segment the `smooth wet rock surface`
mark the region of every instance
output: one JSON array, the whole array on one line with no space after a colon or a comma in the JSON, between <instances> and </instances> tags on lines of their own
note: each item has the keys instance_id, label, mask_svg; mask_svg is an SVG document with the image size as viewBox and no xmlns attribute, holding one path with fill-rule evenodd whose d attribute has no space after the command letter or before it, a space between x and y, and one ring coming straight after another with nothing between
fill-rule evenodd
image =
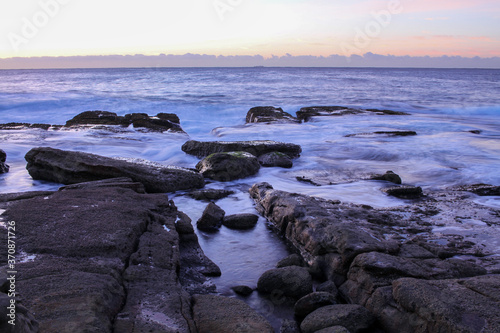
<instances>
[{"instance_id":1,"label":"smooth wet rock surface","mask_svg":"<svg viewBox=\"0 0 500 333\"><path fill-rule=\"evenodd\" d=\"M223 220L222 224L228 228L233 229L238 229L242 230L254 228L257 223L259 216L254 214L232 214L234 215L225 216Z\"/></svg>"},{"instance_id":2,"label":"smooth wet rock surface","mask_svg":"<svg viewBox=\"0 0 500 333\"><path fill-rule=\"evenodd\" d=\"M299 122L295 117L279 108L271 106L261 106L252 108L247 112L246 119L246 123L268 123L272 122L289 123L295 123Z\"/></svg>"},{"instance_id":3,"label":"smooth wet rock surface","mask_svg":"<svg viewBox=\"0 0 500 333\"><path fill-rule=\"evenodd\" d=\"M260 165L256 157L249 153L240 151L238 152L233 152L215 153L208 156L201 161L196 165L196 169L205 177L218 181L230 181L248 177L256 174L260 169Z\"/></svg>"},{"instance_id":4,"label":"smooth wet rock surface","mask_svg":"<svg viewBox=\"0 0 500 333\"><path fill-rule=\"evenodd\" d=\"M312 279L307 269L302 267L294 266L272 269L267 271L259 278L257 288L261 292L275 295L278 297L286 296L285 297L299 298L311 292L312 292Z\"/></svg>"},{"instance_id":5,"label":"smooth wet rock surface","mask_svg":"<svg viewBox=\"0 0 500 333\"><path fill-rule=\"evenodd\" d=\"M271 167L292 168L293 166L293 162L291 158L287 155L283 153L277 152L272 152L259 156L258 159L259 163L264 167Z\"/></svg>"},{"instance_id":6,"label":"smooth wet rock surface","mask_svg":"<svg viewBox=\"0 0 500 333\"><path fill-rule=\"evenodd\" d=\"M204 186L203 176L195 171L177 167L169 166L142 160L118 159L80 152L59 150L59 149L41 147L32 149L24 156L28 163L26 167L33 179L51 181L63 184L71 184L120 177L126 177L143 184L148 192L170 192L189 189L200 188Z\"/></svg>"},{"instance_id":7,"label":"smooth wet rock surface","mask_svg":"<svg viewBox=\"0 0 500 333\"><path fill-rule=\"evenodd\" d=\"M183 144L181 149L186 153L195 156L199 158L203 158L214 153L226 152L243 151L247 152L257 157L258 157L267 153L278 152L285 154L291 158L295 158L299 157L302 150L300 146L292 143L286 143L268 140L240 141L210 141L206 142L191 140Z\"/></svg>"},{"instance_id":8,"label":"smooth wet rock surface","mask_svg":"<svg viewBox=\"0 0 500 333\"><path fill-rule=\"evenodd\" d=\"M353 333L367 331L375 323L375 317L365 308L359 305L339 304L322 307L309 314L302 322L300 326L303 333L313 333L332 326L342 326L348 329L348 331Z\"/></svg>"},{"instance_id":9,"label":"smooth wet rock surface","mask_svg":"<svg viewBox=\"0 0 500 333\"><path fill-rule=\"evenodd\" d=\"M201 217L197 222L197 228L203 231L211 232L215 232L221 227L225 214L225 212L220 207L213 203L209 203L206 207Z\"/></svg>"}]
</instances>

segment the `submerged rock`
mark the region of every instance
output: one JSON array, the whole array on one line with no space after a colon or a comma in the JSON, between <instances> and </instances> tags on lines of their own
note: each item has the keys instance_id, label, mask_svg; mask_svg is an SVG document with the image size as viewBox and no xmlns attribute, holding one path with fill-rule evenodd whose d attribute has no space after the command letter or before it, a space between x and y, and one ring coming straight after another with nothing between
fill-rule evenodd
<instances>
[{"instance_id":1,"label":"submerged rock","mask_svg":"<svg viewBox=\"0 0 500 333\"><path fill-rule=\"evenodd\" d=\"M206 142L191 140L183 144L182 149L185 153L201 158L208 156L214 153L226 152L243 151L247 152L257 157L258 157L267 153L278 152L285 154L291 158L295 158L299 157L302 150L300 146L292 143L285 143L267 140L243 141L232 141L226 142L222 141Z\"/></svg>"},{"instance_id":2,"label":"submerged rock","mask_svg":"<svg viewBox=\"0 0 500 333\"><path fill-rule=\"evenodd\" d=\"M256 157L249 153L239 151L241 152L233 152L215 153L208 156L197 164L196 168L204 177L220 181L229 181L248 177L257 173L260 169L260 165Z\"/></svg>"},{"instance_id":3,"label":"submerged rock","mask_svg":"<svg viewBox=\"0 0 500 333\"><path fill-rule=\"evenodd\" d=\"M236 294L244 296L248 296L252 294L253 293L253 289L247 286L241 285L243 286L236 286L231 288Z\"/></svg>"},{"instance_id":4,"label":"submerged rock","mask_svg":"<svg viewBox=\"0 0 500 333\"><path fill-rule=\"evenodd\" d=\"M246 123L261 123L263 122L268 123L272 122L289 123L295 123L300 122L290 114L284 111L280 108L276 108L271 106L260 106L258 107L251 108L248 112L246 116Z\"/></svg>"},{"instance_id":5,"label":"submerged rock","mask_svg":"<svg viewBox=\"0 0 500 333\"><path fill-rule=\"evenodd\" d=\"M375 131L377 132L366 133L350 134L344 136L347 137L354 137L373 136L387 136L391 137L398 136L414 136L418 134L414 131Z\"/></svg>"},{"instance_id":6,"label":"submerged rock","mask_svg":"<svg viewBox=\"0 0 500 333\"><path fill-rule=\"evenodd\" d=\"M258 216L254 214L233 214L235 215L231 215L224 217L222 224L227 227L231 229L250 229L254 227L257 223L259 216Z\"/></svg>"},{"instance_id":7,"label":"submerged rock","mask_svg":"<svg viewBox=\"0 0 500 333\"><path fill-rule=\"evenodd\" d=\"M25 158L28 163L26 168L34 180L46 180L64 184L71 184L120 177L126 177L143 184L148 192L169 192L204 187L203 176L197 172L179 167L167 166L143 160L130 160L110 158L82 152L67 151L51 148L42 147L32 149L26 154Z\"/></svg>"},{"instance_id":8,"label":"submerged rock","mask_svg":"<svg viewBox=\"0 0 500 333\"><path fill-rule=\"evenodd\" d=\"M411 115L408 113L397 111L388 110L370 109L358 109L341 106L314 106L312 107L305 107L296 112L298 119L305 122L310 121L311 117L322 116L340 116L357 114L361 114L374 113L378 115Z\"/></svg>"},{"instance_id":9,"label":"submerged rock","mask_svg":"<svg viewBox=\"0 0 500 333\"><path fill-rule=\"evenodd\" d=\"M9 172L10 167L5 163L6 161L7 155L4 151L0 149L0 174Z\"/></svg>"},{"instance_id":10,"label":"submerged rock","mask_svg":"<svg viewBox=\"0 0 500 333\"><path fill-rule=\"evenodd\" d=\"M419 198L423 196L423 192L421 187L418 187L406 185L404 186L397 186L386 188L384 188L381 190L391 196L404 199L414 199Z\"/></svg>"},{"instance_id":11,"label":"submerged rock","mask_svg":"<svg viewBox=\"0 0 500 333\"><path fill-rule=\"evenodd\" d=\"M239 332L244 333L275 333L269 322L263 317L257 313L245 303L239 299L213 295L195 295L193 298L193 316L198 332L231 333Z\"/></svg>"},{"instance_id":12,"label":"submerged rock","mask_svg":"<svg viewBox=\"0 0 500 333\"><path fill-rule=\"evenodd\" d=\"M259 156L258 159L259 163L264 167L273 167L292 168L293 166L293 162L291 158L287 155L283 153L277 152L272 152Z\"/></svg>"},{"instance_id":13,"label":"submerged rock","mask_svg":"<svg viewBox=\"0 0 500 333\"><path fill-rule=\"evenodd\" d=\"M209 203L205 209L201 217L197 222L197 228L203 231L212 232L217 231L221 227L223 219L224 219L225 213L220 207L213 203Z\"/></svg>"},{"instance_id":14,"label":"submerged rock","mask_svg":"<svg viewBox=\"0 0 500 333\"><path fill-rule=\"evenodd\" d=\"M190 197L196 200L205 201L212 201L222 199L234 194L234 191L226 190L210 189L206 189L208 190L203 190L193 191L188 194Z\"/></svg>"}]
</instances>

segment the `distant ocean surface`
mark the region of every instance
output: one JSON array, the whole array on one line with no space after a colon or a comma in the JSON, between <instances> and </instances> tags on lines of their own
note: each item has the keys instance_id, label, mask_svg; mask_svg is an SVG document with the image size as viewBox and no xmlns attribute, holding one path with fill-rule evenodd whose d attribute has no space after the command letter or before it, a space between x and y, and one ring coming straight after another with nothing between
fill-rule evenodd
<instances>
[{"instance_id":1,"label":"distant ocean surface","mask_svg":"<svg viewBox=\"0 0 500 333\"><path fill-rule=\"evenodd\" d=\"M245 182L250 183L264 179L285 189L358 202L370 202L378 206L394 205L393 199L382 198L371 183L355 182L321 188L311 188L296 181L295 177L314 170L329 174L337 174L339 179L356 178L358 174L391 170L400 174L404 182L431 188L437 188L466 183L500 183L500 70L471 69L291 68L142 68L133 69L0 70L0 123L17 122L63 124L77 114L89 110L105 110L123 114L137 112L153 115L162 112L176 113L181 118L181 125L188 135L143 133L132 130L126 133L114 134L103 131L71 131L47 132L40 130L0 131L1 148L8 153L11 173L1 176L1 192L32 190L36 188L50 188L55 185L43 182L33 182L25 170L24 154L33 146L49 146L65 149L85 151L110 156L136 157L192 168L198 160L181 152L179 147L187 140L241 140L268 139L301 144L304 152L291 171L271 169ZM305 124L245 125L246 112L252 107L264 105L281 107L292 115L302 107L328 105L386 109L409 112L412 116L367 116L319 117ZM415 130L419 135L409 138L345 138L347 134L372 132L382 130ZM480 130L481 134L471 134L470 130Z\"/></svg>"}]
</instances>

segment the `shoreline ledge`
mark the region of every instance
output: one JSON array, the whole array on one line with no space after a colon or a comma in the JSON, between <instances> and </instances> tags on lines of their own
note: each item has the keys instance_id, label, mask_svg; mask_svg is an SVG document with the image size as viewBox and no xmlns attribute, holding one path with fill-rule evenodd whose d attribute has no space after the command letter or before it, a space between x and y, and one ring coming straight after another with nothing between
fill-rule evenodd
<instances>
[{"instance_id":1,"label":"shoreline ledge","mask_svg":"<svg viewBox=\"0 0 500 333\"><path fill-rule=\"evenodd\" d=\"M475 244L457 235L433 235L432 227L440 224L442 216L463 216L469 214L489 225L499 226L497 210L476 204L469 200L467 194L456 189L428 193L426 197L408 206L391 209L377 209L364 205L346 204L300 194L276 190L268 183L257 183L252 186L250 193L260 214L268 219L277 231L302 257L316 279L335 284L343 302L364 307L373 315L376 321L369 329L391 333L410 332L441 332L448 331L495 333L500 325L500 256L496 253L482 253ZM333 325L336 321L332 319L338 311L333 309L321 307L305 317L301 327L304 332L313 332Z\"/></svg>"}]
</instances>

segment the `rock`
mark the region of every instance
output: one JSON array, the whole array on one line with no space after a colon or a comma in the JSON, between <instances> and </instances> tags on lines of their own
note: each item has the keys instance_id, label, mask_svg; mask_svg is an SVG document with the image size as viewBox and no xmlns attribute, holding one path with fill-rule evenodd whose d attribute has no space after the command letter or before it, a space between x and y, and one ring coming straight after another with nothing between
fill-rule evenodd
<instances>
[{"instance_id":1,"label":"rock","mask_svg":"<svg viewBox=\"0 0 500 333\"><path fill-rule=\"evenodd\" d=\"M317 331L314 333L350 333L348 329L342 326L331 326Z\"/></svg>"},{"instance_id":2,"label":"rock","mask_svg":"<svg viewBox=\"0 0 500 333\"><path fill-rule=\"evenodd\" d=\"M124 116L119 116L115 113L106 111L87 111L82 113L81 113L66 122L66 127L86 125L120 125L126 127L132 125L136 128L146 128L155 131L161 132L168 131L185 133L179 125L179 119L175 114L161 113L155 116L150 116L145 113L137 113L127 114Z\"/></svg>"},{"instance_id":3,"label":"rock","mask_svg":"<svg viewBox=\"0 0 500 333\"><path fill-rule=\"evenodd\" d=\"M400 184L403 182L402 181L399 175L396 174L392 171L387 171L385 174L381 175L375 175L370 178L372 180L382 180L391 182L396 184Z\"/></svg>"},{"instance_id":4,"label":"rock","mask_svg":"<svg viewBox=\"0 0 500 333\"><path fill-rule=\"evenodd\" d=\"M300 333L300 331L298 323L294 320L289 320L285 319L284 321L283 319L280 329L280 333Z\"/></svg>"},{"instance_id":5,"label":"rock","mask_svg":"<svg viewBox=\"0 0 500 333\"><path fill-rule=\"evenodd\" d=\"M12 298L5 294L0 292L0 332L9 333L39 333L39 325L31 313L22 305L17 301L13 306L11 302ZM15 319L8 316L14 313ZM14 306L13 310L11 310L7 307L11 307Z\"/></svg>"},{"instance_id":6,"label":"rock","mask_svg":"<svg viewBox=\"0 0 500 333\"><path fill-rule=\"evenodd\" d=\"M404 186L397 186L385 188L381 190L391 196L404 199L414 199L419 198L423 196L422 188L413 186L406 185Z\"/></svg>"},{"instance_id":7,"label":"rock","mask_svg":"<svg viewBox=\"0 0 500 333\"><path fill-rule=\"evenodd\" d=\"M263 122L268 123L272 122L289 123L298 123L297 119L290 114L284 111L280 108L276 108L271 106L260 106L258 107L251 108L248 112L246 116L246 123L259 123Z\"/></svg>"},{"instance_id":8,"label":"rock","mask_svg":"<svg viewBox=\"0 0 500 333\"><path fill-rule=\"evenodd\" d=\"M338 294L339 294L338 289L335 284L331 281L325 281L316 287L316 291L319 292L326 292L332 294L337 300Z\"/></svg>"},{"instance_id":9,"label":"rock","mask_svg":"<svg viewBox=\"0 0 500 333\"><path fill-rule=\"evenodd\" d=\"M296 317L301 318L305 317L309 314L319 308L324 306L336 304L336 300L335 296L329 293L325 292L314 292L307 295L298 300L294 307L294 312Z\"/></svg>"},{"instance_id":10,"label":"rock","mask_svg":"<svg viewBox=\"0 0 500 333\"><path fill-rule=\"evenodd\" d=\"M4 151L0 149L0 174L8 172L10 168L5 162L6 162L7 155L6 155L5 151Z\"/></svg>"},{"instance_id":11,"label":"rock","mask_svg":"<svg viewBox=\"0 0 500 333\"><path fill-rule=\"evenodd\" d=\"M480 196L500 196L500 186L496 186L484 184L473 184L475 185L471 185L459 186L458 190L471 192L476 194Z\"/></svg>"},{"instance_id":12,"label":"rock","mask_svg":"<svg viewBox=\"0 0 500 333\"><path fill-rule=\"evenodd\" d=\"M284 296L286 297L299 298L311 292L312 292L312 279L307 269L302 267L294 266L287 267L279 268L268 270L262 274L258 281L257 289L261 292L271 294L278 297Z\"/></svg>"},{"instance_id":13,"label":"rock","mask_svg":"<svg viewBox=\"0 0 500 333\"><path fill-rule=\"evenodd\" d=\"M142 183L148 192L169 192L204 187L204 181L202 175L193 171L179 167L167 166L143 160L127 160L110 158L87 153L62 150L44 147L31 149L25 156L28 171L34 180L46 180L64 184L71 184L120 177L129 177L135 182Z\"/></svg>"},{"instance_id":14,"label":"rock","mask_svg":"<svg viewBox=\"0 0 500 333\"><path fill-rule=\"evenodd\" d=\"M464 279L440 280L430 281L411 278L405 278L397 280L390 287L382 288L375 294L368 305L377 316L384 329L388 332L479 332L490 333L497 332L500 325L500 311L498 305L500 301L500 275L486 275Z\"/></svg>"},{"instance_id":15,"label":"rock","mask_svg":"<svg viewBox=\"0 0 500 333\"><path fill-rule=\"evenodd\" d=\"M477 134L478 135L482 133L482 130L469 130L468 132L472 133L473 134Z\"/></svg>"},{"instance_id":16,"label":"rock","mask_svg":"<svg viewBox=\"0 0 500 333\"><path fill-rule=\"evenodd\" d=\"M214 153L226 152L243 151L250 153L253 155L258 157L267 153L278 152L285 154L291 158L295 158L299 157L302 151L300 146L290 143L284 143L266 140L244 141L222 142L224 141L204 142L190 140L183 144L182 149L185 153L195 156L199 158L203 158Z\"/></svg>"},{"instance_id":17,"label":"rock","mask_svg":"<svg viewBox=\"0 0 500 333\"><path fill-rule=\"evenodd\" d=\"M291 254L291 255L280 260L276 265L277 268L292 266L297 266L304 267L307 265L306 264L301 256L297 254Z\"/></svg>"},{"instance_id":18,"label":"rock","mask_svg":"<svg viewBox=\"0 0 500 333\"><path fill-rule=\"evenodd\" d=\"M119 178L113 178L96 181L86 182L69 185L59 188L59 191L71 190L87 188L112 187L128 188L138 193L146 193L143 183L135 182L130 178L126 177L121 177Z\"/></svg>"},{"instance_id":19,"label":"rock","mask_svg":"<svg viewBox=\"0 0 500 333\"><path fill-rule=\"evenodd\" d=\"M34 314L41 332L144 332L148 331L165 332L193 332L195 328L190 309L190 298L179 282L184 266L183 258L186 251L204 256L196 240L188 244L176 231L176 220L182 215L164 194L140 194L128 188L89 186L83 188L61 191L45 196L38 196L9 202L2 217L9 221L16 221L16 249L26 257L17 264L16 288L19 293L19 301ZM6 251L0 251L0 262L5 262ZM0 239L6 238L6 230L0 227ZM190 259L189 268L199 265ZM206 277L200 285L208 285Z\"/></svg>"},{"instance_id":20,"label":"rock","mask_svg":"<svg viewBox=\"0 0 500 333\"><path fill-rule=\"evenodd\" d=\"M291 158L287 155L283 153L277 152L272 152L259 156L258 159L259 163L264 167L274 167L291 168L293 167L293 163Z\"/></svg>"},{"instance_id":21,"label":"rock","mask_svg":"<svg viewBox=\"0 0 500 333\"><path fill-rule=\"evenodd\" d=\"M378 115L409 115L408 113L397 111L388 110L370 109L357 109L341 106L315 106L311 107L305 107L296 112L298 119L305 122L309 121L312 117L319 116L338 116L358 114L365 114L374 113Z\"/></svg>"},{"instance_id":22,"label":"rock","mask_svg":"<svg viewBox=\"0 0 500 333\"><path fill-rule=\"evenodd\" d=\"M197 228L203 231L212 232L217 231L221 226L224 218L225 212L220 207L213 203L209 203L205 209L201 217L197 222Z\"/></svg>"},{"instance_id":23,"label":"rock","mask_svg":"<svg viewBox=\"0 0 500 333\"><path fill-rule=\"evenodd\" d=\"M213 295L195 295L193 298L193 315L198 332L206 332L229 333L239 332L244 333L273 333L274 331L271 325L262 316L258 314L245 303L239 299Z\"/></svg>"},{"instance_id":24,"label":"rock","mask_svg":"<svg viewBox=\"0 0 500 333\"><path fill-rule=\"evenodd\" d=\"M40 196L47 196L52 194L56 191L26 191L28 192L8 193L4 193L0 194L0 203L13 201L20 200L29 199Z\"/></svg>"},{"instance_id":25,"label":"rock","mask_svg":"<svg viewBox=\"0 0 500 333\"><path fill-rule=\"evenodd\" d=\"M333 305L322 307L309 314L302 322L300 326L303 333L313 333L325 328L333 326L343 326L350 332L355 333L370 329L374 323L374 316L365 308L358 305L352 305L336 304L338 305Z\"/></svg>"},{"instance_id":26,"label":"rock","mask_svg":"<svg viewBox=\"0 0 500 333\"><path fill-rule=\"evenodd\" d=\"M208 190L203 190L193 191L187 194L191 197L196 200L207 201L212 201L221 199L229 196L230 195L234 194L234 191L224 190L210 189L206 189Z\"/></svg>"},{"instance_id":27,"label":"rock","mask_svg":"<svg viewBox=\"0 0 500 333\"><path fill-rule=\"evenodd\" d=\"M412 258L404 258L377 252L359 254L351 265L348 275L348 280L340 287L340 291L344 299L351 303L365 305L375 290L380 287L389 286L396 280L403 277L412 277L426 279L440 279L459 278L475 276L486 274L486 270L472 263L455 259L443 260L435 258L430 259Z\"/></svg>"},{"instance_id":28,"label":"rock","mask_svg":"<svg viewBox=\"0 0 500 333\"><path fill-rule=\"evenodd\" d=\"M236 294L244 296L248 296L252 294L253 293L253 289L247 286L236 286L231 288Z\"/></svg>"},{"instance_id":29,"label":"rock","mask_svg":"<svg viewBox=\"0 0 500 333\"><path fill-rule=\"evenodd\" d=\"M381 135L390 137L397 136L414 136L418 134L414 131L375 131L377 132L366 133L362 133L345 135L345 137L350 137L369 136L367 137L374 136L381 136Z\"/></svg>"},{"instance_id":30,"label":"rock","mask_svg":"<svg viewBox=\"0 0 500 333\"><path fill-rule=\"evenodd\" d=\"M51 128L55 130L60 126L56 125L44 124L34 123L36 124L25 123L12 122L8 123L0 124L0 129L3 130L15 130L34 129L38 129L47 130Z\"/></svg>"},{"instance_id":31,"label":"rock","mask_svg":"<svg viewBox=\"0 0 500 333\"><path fill-rule=\"evenodd\" d=\"M409 113L399 111L395 111L382 109L366 109L366 111L371 112L373 112L379 115L412 115Z\"/></svg>"},{"instance_id":32,"label":"rock","mask_svg":"<svg viewBox=\"0 0 500 333\"><path fill-rule=\"evenodd\" d=\"M249 229L254 227L257 223L259 216L258 216L254 214L234 214L236 215L231 215L224 217L222 224L227 227L233 229Z\"/></svg>"},{"instance_id":33,"label":"rock","mask_svg":"<svg viewBox=\"0 0 500 333\"><path fill-rule=\"evenodd\" d=\"M205 177L219 181L229 181L248 177L254 175L259 171L260 167L259 163L256 157L249 153L245 152L227 152L223 153L215 153L206 157L196 165L196 169Z\"/></svg>"}]
</instances>

